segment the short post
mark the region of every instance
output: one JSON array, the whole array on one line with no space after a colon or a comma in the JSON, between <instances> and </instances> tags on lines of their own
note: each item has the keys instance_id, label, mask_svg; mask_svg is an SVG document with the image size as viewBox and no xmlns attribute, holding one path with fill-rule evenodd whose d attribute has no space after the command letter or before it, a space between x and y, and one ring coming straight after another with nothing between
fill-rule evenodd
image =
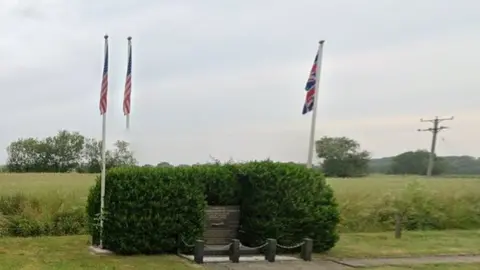
<instances>
[{"instance_id":1,"label":"short post","mask_svg":"<svg viewBox=\"0 0 480 270\"><path fill-rule=\"evenodd\" d=\"M276 251L277 243L276 239L272 239L271 238L267 239L267 244L265 252L265 260L267 260L269 262L275 262Z\"/></svg>"},{"instance_id":2,"label":"short post","mask_svg":"<svg viewBox=\"0 0 480 270\"><path fill-rule=\"evenodd\" d=\"M203 263L204 255L204 241L202 240L196 240L194 250L194 261L199 264L201 264Z\"/></svg>"},{"instance_id":3,"label":"short post","mask_svg":"<svg viewBox=\"0 0 480 270\"><path fill-rule=\"evenodd\" d=\"M301 248L301 258L305 261L311 261L312 259L313 244L313 240L309 238L304 238L304 242Z\"/></svg>"},{"instance_id":4,"label":"short post","mask_svg":"<svg viewBox=\"0 0 480 270\"><path fill-rule=\"evenodd\" d=\"M396 213L395 216L395 237L396 239L400 239L402 235L402 215L400 213Z\"/></svg>"},{"instance_id":5,"label":"short post","mask_svg":"<svg viewBox=\"0 0 480 270\"><path fill-rule=\"evenodd\" d=\"M229 258L232 263L239 263L240 253L240 241L237 239L233 239L229 251Z\"/></svg>"}]
</instances>

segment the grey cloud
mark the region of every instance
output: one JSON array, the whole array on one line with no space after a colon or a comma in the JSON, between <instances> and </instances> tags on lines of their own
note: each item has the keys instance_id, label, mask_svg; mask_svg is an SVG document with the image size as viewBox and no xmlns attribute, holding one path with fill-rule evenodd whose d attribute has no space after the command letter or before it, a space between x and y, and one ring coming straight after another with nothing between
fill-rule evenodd
<instances>
[{"instance_id":1,"label":"grey cloud","mask_svg":"<svg viewBox=\"0 0 480 270\"><path fill-rule=\"evenodd\" d=\"M439 150L448 153L466 152L473 154L480 149L465 147L480 131L470 127L476 117L466 119L467 115L475 115L480 99L477 94L480 56L476 51L480 44L478 11L480 4L475 1L460 0L398 1L252 1L230 2L216 0L171 2L167 1L69 1L52 0L24 2L20 5L0 4L0 30L5 33L0 45L0 90L3 95L9 94L11 98L0 100L1 112L10 116L6 123L8 131L0 137L0 146L20 136L47 136L62 128L77 130L89 136L100 137L100 120L98 109L104 34L110 34L110 79L108 140L129 139L142 162L154 163L163 160L179 163L190 163L208 160L210 154L221 159L243 159L271 157L275 159L301 161L305 160L310 117L300 115L304 94L303 88L320 38L326 39L319 103L318 135L344 135L356 138L376 155L386 155L428 144L428 136L417 137L418 118L444 114L458 114L462 116L452 124L456 127L444 136L453 143L440 145ZM134 54L133 78L132 132L125 134L121 105L126 64L126 38L133 35ZM49 119L42 126L39 119Z\"/></svg>"}]
</instances>

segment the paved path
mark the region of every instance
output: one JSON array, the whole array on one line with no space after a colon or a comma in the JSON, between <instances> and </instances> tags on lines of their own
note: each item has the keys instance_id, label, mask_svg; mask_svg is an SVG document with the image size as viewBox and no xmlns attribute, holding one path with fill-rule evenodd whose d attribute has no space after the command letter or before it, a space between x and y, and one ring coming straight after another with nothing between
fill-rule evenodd
<instances>
[{"instance_id":1,"label":"paved path","mask_svg":"<svg viewBox=\"0 0 480 270\"><path fill-rule=\"evenodd\" d=\"M345 259L332 259L332 261L322 260L316 260L312 262L296 261L285 261L272 263L264 262L245 262L236 264L228 263L209 263L204 265L209 269L214 270L268 270L272 269L279 270L345 270L357 268L392 265L393 266L427 264L438 264L445 263L449 264L470 263L480 263L480 255L473 255L471 256L434 256L422 257L400 258Z\"/></svg>"},{"instance_id":2,"label":"paved path","mask_svg":"<svg viewBox=\"0 0 480 270\"><path fill-rule=\"evenodd\" d=\"M467 255L463 256L459 255L453 256L431 256L421 257L399 258L388 258L366 259L346 259L332 260L344 265L354 267L382 266L387 265L397 266L404 265L432 264L438 264L445 263L449 264L466 263L480 263L480 255Z\"/></svg>"},{"instance_id":3,"label":"paved path","mask_svg":"<svg viewBox=\"0 0 480 270\"><path fill-rule=\"evenodd\" d=\"M213 270L343 270L354 269L334 262L324 261L305 262L303 261L283 261L281 262L276 262L272 263L264 262L246 262L234 264L228 263L216 263L206 264L207 268Z\"/></svg>"}]
</instances>

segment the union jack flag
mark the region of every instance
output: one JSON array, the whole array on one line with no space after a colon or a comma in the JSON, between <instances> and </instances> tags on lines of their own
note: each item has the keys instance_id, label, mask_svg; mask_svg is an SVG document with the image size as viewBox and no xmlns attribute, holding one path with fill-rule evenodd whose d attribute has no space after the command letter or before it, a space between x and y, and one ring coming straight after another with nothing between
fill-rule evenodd
<instances>
[{"instance_id":1,"label":"union jack flag","mask_svg":"<svg viewBox=\"0 0 480 270\"><path fill-rule=\"evenodd\" d=\"M306 96L302 114L305 114L313 110L316 91L317 86L316 88L317 83L316 78L318 60L318 51L311 69L310 74L305 87L306 92Z\"/></svg>"}]
</instances>

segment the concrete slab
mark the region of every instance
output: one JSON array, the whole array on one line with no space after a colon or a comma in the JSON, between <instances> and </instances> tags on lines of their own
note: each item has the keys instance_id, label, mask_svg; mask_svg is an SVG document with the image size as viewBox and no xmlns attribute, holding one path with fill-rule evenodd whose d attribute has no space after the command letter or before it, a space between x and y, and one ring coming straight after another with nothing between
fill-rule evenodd
<instances>
[{"instance_id":1,"label":"concrete slab","mask_svg":"<svg viewBox=\"0 0 480 270\"><path fill-rule=\"evenodd\" d=\"M230 260L228 256L205 256L204 259L204 263L226 263L230 262ZM240 260L239 258L240 263L243 262L260 262L265 261L265 257L262 255L251 255L247 256L240 256ZM292 256L277 255L276 258L275 256L276 261L300 261L300 259ZM195 256L191 255L179 254L179 256L191 261L193 261Z\"/></svg>"},{"instance_id":2,"label":"concrete slab","mask_svg":"<svg viewBox=\"0 0 480 270\"><path fill-rule=\"evenodd\" d=\"M89 249L90 253L97 255L112 255L115 254L111 251L106 249L103 249L97 246L89 246Z\"/></svg>"}]
</instances>

